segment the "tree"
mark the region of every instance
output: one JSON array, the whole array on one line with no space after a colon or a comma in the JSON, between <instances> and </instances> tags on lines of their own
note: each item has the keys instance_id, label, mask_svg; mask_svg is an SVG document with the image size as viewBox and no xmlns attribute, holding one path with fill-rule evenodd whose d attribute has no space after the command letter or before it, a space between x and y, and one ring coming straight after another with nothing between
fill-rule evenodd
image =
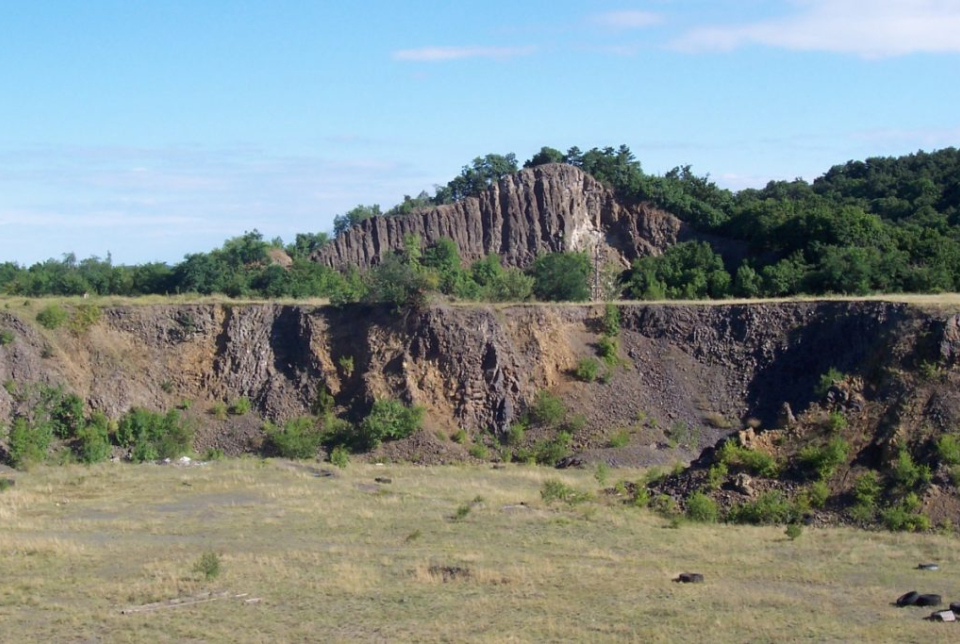
<instances>
[{"instance_id":1,"label":"tree","mask_svg":"<svg viewBox=\"0 0 960 644\"><path fill-rule=\"evenodd\" d=\"M531 274L534 280L533 291L538 299L548 301L584 301L589 299L590 295L588 280L591 270L590 260L584 252L565 252L542 255L536 259L531 269Z\"/></svg>"},{"instance_id":2,"label":"tree","mask_svg":"<svg viewBox=\"0 0 960 644\"><path fill-rule=\"evenodd\" d=\"M334 235L338 236L351 227L367 219L382 216L379 204L374 204L370 206L359 205L342 215L337 215L334 219Z\"/></svg>"},{"instance_id":3,"label":"tree","mask_svg":"<svg viewBox=\"0 0 960 644\"><path fill-rule=\"evenodd\" d=\"M438 190L435 199L435 203L447 203L451 201L459 201L469 196L476 196L489 186L503 177L517 172L518 168L515 154L510 153L506 155L490 154L473 159L472 165L463 167L460 175L448 183L445 190Z\"/></svg>"},{"instance_id":4,"label":"tree","mask_svg":"<svg viewBox=\"0 0 960 644\"><path fill-rule=\"evenodd\" d=\"M524 168L529 168L541 165L556 163L562 163L566 160L564 154L560 151L554 148L545 146L529 160L524 163Z\"/></svg>"}]
</instances>

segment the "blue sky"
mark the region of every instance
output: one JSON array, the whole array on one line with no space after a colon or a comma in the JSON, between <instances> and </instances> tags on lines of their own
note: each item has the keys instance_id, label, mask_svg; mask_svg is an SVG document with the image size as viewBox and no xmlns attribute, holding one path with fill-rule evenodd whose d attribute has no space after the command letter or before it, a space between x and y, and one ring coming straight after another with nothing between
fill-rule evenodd
<instances>
[{"instance_id":1,"label":"blue sky","mask_svg":"<svg viewBox=\"0 0 960 644\"><path fill-rule=\"evenodd\" d=\"M557 148L630 145L648 173L687 164L732 190L800 176L811 180L834 164L851 159L960 146L960 3L956 0L582 0L457 2L393 1L47 0L2 0L0 9L0 261L33 262L74 251L79 257L111 253L115 262L179 261L185 253L209 250L229 237L257 227L267 238L331 229L333 217L359 203L388 205L448 180L476 155L515 152L522 161L546 144Z\"/></svg>"}]
</instances>

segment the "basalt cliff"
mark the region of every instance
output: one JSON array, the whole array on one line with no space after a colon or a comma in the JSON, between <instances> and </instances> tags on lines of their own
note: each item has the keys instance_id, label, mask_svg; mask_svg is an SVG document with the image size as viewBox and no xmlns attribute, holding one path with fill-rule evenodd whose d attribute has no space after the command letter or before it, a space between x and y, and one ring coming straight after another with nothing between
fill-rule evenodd
<instances>
[{"instance_id":1,"label":"basalt cliff","mask_svg":"<svg viewBox=\"0 0 960 644\"><path fill-rule=\"evenodd\" d=\"M549 164L519 171L493 184L477 197L469 197L456 203L416 211L408 215L368 219L349 229L312 256L315 261L334 268L353 266L364 268L378 263L384 254L402 248L405 235L419 235L422 245L429 245L444 237L455 241L463 261L470 262L495 253L506 266L525 267L542 253L565 251L588 251L592 256L599 250L603 261L626 267L634 258L659 253L672 244L694 237L694 232L676 217L647 203L627 204L620 202L609 188L572 165Z\"/></svg>"}]
</instances>

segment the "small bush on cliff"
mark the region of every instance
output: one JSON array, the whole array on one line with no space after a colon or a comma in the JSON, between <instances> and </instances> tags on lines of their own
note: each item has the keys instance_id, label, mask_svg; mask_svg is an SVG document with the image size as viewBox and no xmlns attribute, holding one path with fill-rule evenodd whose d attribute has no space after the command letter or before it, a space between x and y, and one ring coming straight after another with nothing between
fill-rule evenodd
<instances>
[{"instance_id":1,"label":"small bush on cliff","mask_svg":"<svg viewBox=\"0 0 960 644\"><path fill-rule=\"evenodd\" d=\"M813 392L817 398L823 398L836 383L844 381L848 376L844 373L833 367L831 367L828 371L821 376Z\"/></svg>"},{"instance_id":2,"label":"small bush on cliff","mask_svg":"<svg viewBox=\"0 0 960 644\"><path fill-rule=\"evenodd\" d=\"M66 321L68 314L63 308L56 304L50 304L41 309L38 313L36 317L37 322L46 329L53 330L57 329Z\"/></svg>"},{"instance_id":3,"label":"small bush on cliff","mask_svg":"<svg viewBox=\"0 0 960 644\"><path fill-rule=\"evenodd\" d=\"M528 409L528 415L533 423L543 426L550 427L558 425L563 421L566 416L567 410L560 398L542 389L537 395L532 406Z\"/></svg>"},{"instance_id":4,"label":"small bush on cliff","mask_svg":"<svg viewBox=\"0 0 960 644\"><path fill-rule=\"evenodd\" d=\"M621 323L620 309L614 303L606 303L604 309L604 313L601 319L601 329L603 334L610 337L616 337L619 335Z\"/></svg>"},{"instance_id":5,"label":"small bush on cliff","mask_svg":"<svg viewBox=\"0 0 960 644\"><path fill-rule=\"evenodd\" d=\"M739 446L729 439L721 448L718 455L719 462L729 467L742 469L751 474L772 478L776 477L779 473L780 468L776 460L769 454Z\"/></svg>"},{"instance_id":6,"label":"small bush on cliff","mask_svg":"<svg viewBox=\"0 0 960 644\"><path fill-rule=\"evenodd\" d=\"M12 332L8 330L0 330L0 346L6 346L12 343L14 339L14 336Z\"/></svg>"},{"instance_id":7,"label":"small bush on cliff","mask_svg":"<svg viewBox=\"0 0 960 644\"><path fill-rule=\"evenodd\" d=\"M590 358L582 358L578 363L574 373L577 378L583 382L591 383L596 380L600 370L600 364L596 359Z\"/></svg>"},{"instance_id":8,"label":"small bush on cliff","mask_svg":"<svg viewBox=\"0 0 960 644\"><path fill-rule=\"evenodd\" d=\"M932 476L930 468L925 465L919 465L915 463L909 451L904 448L899 451L897 458L892 464L888 472L888 478L893 486L903 493L918 491L930 483Z\"/></svg>"},{"instance_id":9,"label":"small bush on cliff","mask_svg":"<svg viewBox=\"0 0 960 644\"><path fill-rule=\"evenodd\" d=\"M838 466L846 460L849 450L849 444L840 437L835 437L823 446L807 446L800 451L799 458L801 465L818 480L822 481L830 478Z\"/></svg>"},{"instance_id":10,"label":"small bush on cliff","mask_svg":"<svg viewBox=\"0 0 960 644\"><path fill-rule=\"evenodd\" d=\"M312 417L301 417L287 421L281 428L268 422L263 426L266 434L266 442L269 449L282 457L296 459L314 458L325 436L322 429L316 419Z\"/></svg>"},{"instance_id":11,"label":"small bush on cliff","mask_svg":"<svg viewBox=\"0 0 960 644\"><path fill-rule=\"evenodd\" d=\"M880 520L888 530L897 531L924 531L930 529L930 521L928 517L920 513L921 502L915 493L909 493L897 503L885 509L880 512Z\"/></svg>"},{"instance_id":12,"label":"small bush on cliff","mask_svg":"<svg viewBox=\"0 0 960 644\"><path fill-rule=\"evenodd\" d=\"M795 503L790 502L780 491L772 491L761 494L756 500L748 502L731 509L727 517L731 522L757 525L776 524L785 524L795 522L799 517L799 510Z\"/></svg>"},{"instance_id":13,"label":"small bush on cliff","mask_svg":"<svg viewBox=\"0 0 960 644\"><path fill-rule=\"evenodd\" d=\"M960 442L955 436L948 434L944 434L937 439L936 444L936 455L940 463L948 466L952 466L960 464Z\"/></svg>"},{"instance_id":14,"label":"small bush on cliff","mask_svg":"<svg viewBox=\"0 0 960 644\"><path fill-rule=\"evenodd\" d=\"M85 333L101 319L101 309L96 304L79 304L76 308L69 324L71 332L78 336Z\"/></svg>"},{"instance_id":15,"label":"small bush on cliff","mask_svg":"<svg viewBox=\"0 0 960 644\"><path fill-rule=\"evenodd\" d=\"M237 416L243 416L250 412L252 404L248 397L240 397L231 404L229 410L229 414Z\"/></svg>"},{"instance_id":16,"label":"small bush on cliff","mask_svg":"<svg viewBox=\"0 0 960 644\"><path fill-rule=\"evenodd\" d=\"M362 445L367 448L376 448L381 442L405 438L421 428L424 411L423 407L417 406L407 407L397 400L383 399L375 402L366 418L361 422L358 428L358 437Z\"/></svg>"}]
</instances>

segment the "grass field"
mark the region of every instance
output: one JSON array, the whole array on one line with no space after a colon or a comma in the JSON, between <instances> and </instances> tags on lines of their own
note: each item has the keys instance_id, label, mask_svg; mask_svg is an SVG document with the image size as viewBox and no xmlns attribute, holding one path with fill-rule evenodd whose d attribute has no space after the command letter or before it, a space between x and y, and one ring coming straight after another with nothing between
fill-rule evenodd
<instances>
[{"instance_id":1,"label":"grass field","mask_svg":"<svg viewBox=\"0 0 960 644\"><path fill-rule=\"evenodd\" d=\"M16 485L0 493L0 642L756 642L811 641L887 642L956 640L960 625L926 623L924 609L896 609L890 602L907 590L942 593L946 601L960 600L960 554L954 537L807 529L797 541L787 541L782 529L687 524L675 529L649 511L628 507L599 492L591 472L513 466L506 468L351 465L331 478L315 475L316 465L240 458L187 468L107 463L92 467L42 468L14 475ZM543 503L539 491L548 478L594 493L596 499L573 506ZM123 614L124 609L179 597L199 597L205 591L230 595L194 605ZM193 568L203 553L219 553L223 572L209 581ZM684 570L704 573L704 584L679 585L670 580ZM940 572L915 571L918 561L939 561ZM640 476L637 472L612 471L612 476Z\"/></svg>"}]
</instances>

